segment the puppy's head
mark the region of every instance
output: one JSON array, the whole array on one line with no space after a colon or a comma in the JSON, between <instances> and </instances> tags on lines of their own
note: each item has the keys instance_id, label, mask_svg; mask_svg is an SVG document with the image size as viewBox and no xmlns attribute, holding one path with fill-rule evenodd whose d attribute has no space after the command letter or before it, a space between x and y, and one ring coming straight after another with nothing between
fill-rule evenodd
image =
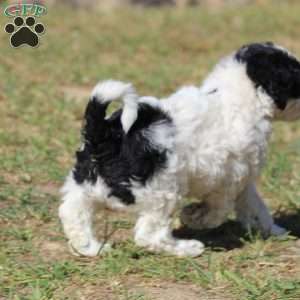
<instances>
[{"instance_id":1,"label":"puppy's head","mask_svg":"<svg viewBox=\"0 0 300 300\"><path fill-rule=\"evenodd\" d=\"M260 87L272 98L275 104L276 108L275 118L285 120L295 120L300 118L300 63L296 57L295 57L285 49L270 43L258 43L244 46L236 53L236 57L239 62L247 64L246 65L247 74L257 88Z\"/></svg>"}]
</instances>

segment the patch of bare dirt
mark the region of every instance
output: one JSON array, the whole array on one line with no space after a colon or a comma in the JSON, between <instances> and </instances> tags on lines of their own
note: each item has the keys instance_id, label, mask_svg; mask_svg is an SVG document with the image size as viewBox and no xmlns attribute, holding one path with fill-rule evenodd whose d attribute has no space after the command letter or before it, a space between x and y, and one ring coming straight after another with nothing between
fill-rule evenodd
<instances>
[{"instance_id":1,"label":"patch of bare dirt","mask_svg":"<svg viewBox=\"0 0 300 300\"><path fill-rule=\"evenodd\" d=\"M57 261L57 260L61 261L65 259L73 259L73 256L71 256L68 246L66 241L51 241L45 240L38 243L37 248L45 261L51 261L49 262Z\"/></svg>"},{"instance_id":2,"label":"patch of bare dirt","mask_svg":"<svg viewBox=\"0 0 300 300\"><path fill-rule=\"evenodd\" d=\"M141 291L148 299L155 300L197 300L228 300L233 299L225 295L224 291L208 291L195 285L185 283L181 283L161 282L160 284L141 287L134 289L134 291Z\"/></svg>"},{"instance_id":3,"label":"patch of bare dirt","mask_svg":"<svg viewBox=\"0 0 300 300\"><path fill-rule=\"evenodd\" d=\"M116 296L111 287L106 283L104 283L99 280L100 281L96 285L88 283L79 285L80 284L74 284L70 285L65 289L63 290L63 294L67 295L70 297L67 299L82 300L117 300L124 299L117 296ZM61 291L57 290L55 294L53 299L61 299L60 294Z\"/></svg>"},{"instance_id":4,"label":"patch of bare dirt","mask_svg":"<svg viewBox=\"0 0 300 300\"><path fill-rule=\"evenodd\" d=\"M120 281L111 281L109 284L100 280L97 285L86 284L86 285L80 287L76 286L76 289L69 287L70 291L68 294L72 295L72 299L89 300L115 300L136 299L159 300L230 300L234 299L225 292L225 287L214 290L208 290L193 284L185 283L178 283L167 281L149 281L145 282L142 277L134 276L126 279L126 281L118 282Z\"/></svg>"}]
</instances>

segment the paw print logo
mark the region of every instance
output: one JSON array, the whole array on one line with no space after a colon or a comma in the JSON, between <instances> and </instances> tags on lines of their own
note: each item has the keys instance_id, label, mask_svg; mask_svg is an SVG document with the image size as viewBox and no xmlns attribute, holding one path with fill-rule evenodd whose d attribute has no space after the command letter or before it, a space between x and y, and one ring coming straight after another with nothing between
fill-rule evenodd
<instances>
[{"instance_id":1,"label":"paw print logo","mask_svg":"<svg viewBox=\"0 0 300 300\"><path fill-rule=\"evenodd\" d=\"M34 17L30 16L25 19L19 16L15 18L13 23L6 24L5 29L6 32L11 35L10 38L10 42L12 47L17 48L23 45L27 45L33 47L37 47L39 44L39 36L45 32L45 26L41 23L37 23Z\"/></svg>"}]
</instances>

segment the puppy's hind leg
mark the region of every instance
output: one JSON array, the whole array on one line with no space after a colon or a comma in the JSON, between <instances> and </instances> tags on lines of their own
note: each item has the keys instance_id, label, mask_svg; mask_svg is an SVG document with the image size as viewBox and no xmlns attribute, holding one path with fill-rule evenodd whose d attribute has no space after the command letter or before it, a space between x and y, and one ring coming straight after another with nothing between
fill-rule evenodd
<instances>
[{"instance_id":1,"label":"puppy's hind leg","mask_svg":"<svg viewBox=\"0 0 300 300\"><path fill-rule=\"evenodd\" d=\"M169 214L163 214L162 212L152 211L154 212L149 211L147 212L142 212L135 226L135 240L136 244L140 246L145 247L149 250L154 252L158 252L162 251L181 257L189 256L190 257L196 257L200 255L204 250L204 245L200 241L194 240L189 240L177 239L172 236L171 222L172 220Z\"/></svg>"},{"instance_id":2,"label":"puppy's hind leg","mask_svg":"<svg viewBox=\"0 0 300 300\"><path fill-rule=\"evenodd\" d=\"M63 202L59 208L59 216L63 225L64 231L69 240L69 244L72 252L76 255L91 256L95 256L109 249L110 245L101 243L95 238L92 227L93 220L94 204L93 199L87 196L83 187L75 182L71 176L67 180L62 190L63 194Z\"/></svg>"},{"instance_id":3,"label":"puppy's hind leg","mask_svg":"<svg viewBox=\"0 0 300 300\"><path fill-rule=\"evenodd\" d=\"M271 235L279 236L285 234L286 230L275 224L273 219L268 209L259 195L254 184L250 184L245 190L238 198L236 204L236 208L237 218L243 225L247 230L252 228L261 231L264 237Z\"/></svg>"}]
</instances>

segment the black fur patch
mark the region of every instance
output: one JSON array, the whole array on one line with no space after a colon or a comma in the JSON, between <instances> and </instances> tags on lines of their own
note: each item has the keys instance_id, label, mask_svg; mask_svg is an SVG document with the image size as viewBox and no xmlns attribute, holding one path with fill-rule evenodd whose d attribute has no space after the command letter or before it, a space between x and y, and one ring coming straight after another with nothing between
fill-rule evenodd
<instances>
[{"instance_id":1,"label":"black fur patch","mask_svg":"<svg viewBox=\"0 0 300 300\"><path fill-rule=\"evenodd\" d=\"M271 43L258 43L256 44L246 45L239 50L236 55L237 60L247 64L247 73L249 77L254 83L256 87L261 86L273 99L279 109L284 110L289 100L300 98L300 64L298 60L290 55L286 52L277 48Z\"/></svg>"},{"instance_id":2,"label":"black fur patch","mask_svg":"<svg viewBox=\"0 0 300 300\"><path fill-rule=\"evenodd\" d=\"M148 139L143 134L150 125L157 122L169 123L172 127L172 122L169 116L158 108L154 108L146 104L140 104L138 111L138 118L126 135L123 130L120 119L123 110L116 111L110 118L105 119L106 110L108 105L99 103L96 99L92 99L88 104L85 115L85 123L82 134L84 145L84 149L76 153L77 161L73 173L73 175L77 183L82 183L88 181L95 184L99 175L111 189L111 196L118 197L124 204L132 204L136 201L131 191L131 179L144 185L155 173L165 167L167 160L167 150L154 147Z\"/></svg>"}]
</instances>

